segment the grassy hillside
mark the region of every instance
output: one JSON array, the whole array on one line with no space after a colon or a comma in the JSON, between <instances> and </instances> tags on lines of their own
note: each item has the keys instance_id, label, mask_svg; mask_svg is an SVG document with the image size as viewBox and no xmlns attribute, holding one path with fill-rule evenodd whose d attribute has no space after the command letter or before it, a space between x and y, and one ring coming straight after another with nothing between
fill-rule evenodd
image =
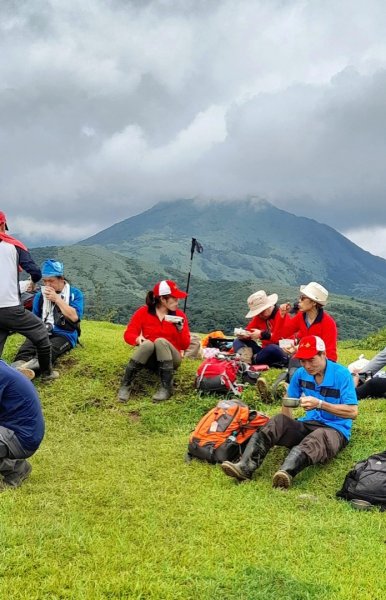
<instances>
[{"instance_id":1,"label":"grassy hillside","mask_svg":"<svg viewBox=\"0 0 386 600\"><path fill-rule=\"evenodd\" d=\"M187 275L171 268L147 264L110 251L100 246L80 246L36 248L32 250L33 257L39 264L48 257L58 258L64 262L66 275L74 285L79 286L86 294L86 317L122 323L127 323L130 316L144 301L146 293L158 280L168 278L175 279L183 289L186 284ZM227 334L231 334L234 328L246 324L245 315L247 311L246 300L250 293L264 288L268 293L277 292L281 301L294 301L298 296L299 288L261 279L250 281L210 281L192 277L188 306L188 315L192 329L207 332L220 328ZM344 296L331 295L328 309L337 321L340 339L361 338L386 326L386 305L369 300ZM195 266L200 263L201 257L196 259ZM188 267L188 260L186 256L186 271Z\"/></svg>"},{"instance_id":2,"label":"grassy hillside","mask_svg":"<svg viewBox=\"0 0 386 600\"><path fill-rule=\"evenodd\" d=\"M164 405L153 405L150 399L157 381L142 374L132 401L124 406L115 402L119 379L130 352L122 340L122 326L107 323L85 322L83 328L83 348L78 348L60 362L61 378L46 387L38 383L48 429L42 447L32 459L32 477L18 490L3 492L0 503L2 560L0 564L0 597L15 600L124 600L279 600L383 600L386 596L384 515L377 511L369 513L355 512L349 504L334 499L345 475L354 462L386 447L386 400L362 401L351 444L330 465L306 469L288 492L271 489L271 478L284 455L283 449L274 449L253 482L239 485L224 475L219 467L195 462L187 465L183 460L189 433L201 415L214 404L213 398L198 398L191 388L197 361L185 362L177 376L177 394ZM359 356L360 347L340 349L341 362L347 363ZM10 359L19 341L16 335L7 343L5 357ZM246 392L247 401L261 410L253 389ZM268 408L269 415L278 412L278 406ZM369 359L374 351L365 351Z\"/></svg>"}]
</instances>

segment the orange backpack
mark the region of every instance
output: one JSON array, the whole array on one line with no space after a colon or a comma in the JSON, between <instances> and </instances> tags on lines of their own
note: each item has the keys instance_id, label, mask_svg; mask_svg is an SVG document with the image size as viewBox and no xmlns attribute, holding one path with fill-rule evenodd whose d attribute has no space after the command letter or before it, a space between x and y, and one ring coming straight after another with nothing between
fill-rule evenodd
<instances>
[{"instance_id":1,"label":"orange backpack","mask_svg":"<svg viewBox=\"0 0 386 600\"><path fill-rule=\"evenodd\" d=\"M269 417L262 413L252 410L244 403L237 399L227 399L219 401L216 406L203 416L190 436L189 440L187 458L193 457L213 463L222 462L226 460L235 460L239 458L252 434L268 422Z\"/></svg>"}]
</instances>

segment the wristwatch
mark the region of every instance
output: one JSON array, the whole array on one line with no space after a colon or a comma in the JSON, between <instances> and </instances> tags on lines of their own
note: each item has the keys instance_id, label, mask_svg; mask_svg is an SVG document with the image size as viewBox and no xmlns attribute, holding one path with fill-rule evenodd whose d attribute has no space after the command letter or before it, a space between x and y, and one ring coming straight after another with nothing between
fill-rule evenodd
<instances>
[{"instance_id":1,"label":"wristwatch","mask_svg":"<svg viewBox=\"0 0 386 600\"><path fill-rule=\"evenodd\" d=\"M321 410L322 406L322 402L323 402L320 398L317 405L317 410Z\"/></svg>"}]
</instances>

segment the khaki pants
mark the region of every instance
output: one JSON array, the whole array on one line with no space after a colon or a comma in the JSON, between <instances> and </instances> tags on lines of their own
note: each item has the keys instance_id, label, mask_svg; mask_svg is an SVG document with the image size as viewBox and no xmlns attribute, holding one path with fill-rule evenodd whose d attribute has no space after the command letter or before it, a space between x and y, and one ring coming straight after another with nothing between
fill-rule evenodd
<instances>
[{"instance_id":1,"label":"khaki pants","mask_svg":"<svg viewBox=\"0 0 386 600\"><path fill-rule=\"evenodd\" d=\"M182 358L180 352L168 341L162 338L158 338L153 342L147 340L136 348L132 357L132 359L154 370L155 362L173 361L173 365L174 369L177 369L181 363Z\"/></svg>"},{"instance_id":2,"label":"khaki pants","mask_svg":"<svg viewBox=\"0 0 386 600\"><path fill-rule=\"evenodd\" d=\"M304 422L295 420L283 414L278 414L271 419L260 431L267 437L273 447L275 445L291 448L296 446L309 457L312 464L323 463L335 457L348 443L347 439L337 430L323 425L315 421Z\"/></svg>"}]
</instances>

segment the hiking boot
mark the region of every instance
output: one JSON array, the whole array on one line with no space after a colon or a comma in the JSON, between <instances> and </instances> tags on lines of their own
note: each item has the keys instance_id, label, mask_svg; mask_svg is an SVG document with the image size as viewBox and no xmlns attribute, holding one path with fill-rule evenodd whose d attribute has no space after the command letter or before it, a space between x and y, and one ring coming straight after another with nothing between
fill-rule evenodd
<instances>
[{"instance_id":1,"label":"hiking boot","mask_svg":"<svg viewBox=\"0 0 386 600\"><path fill-rule=\"evenodd\" d=\"M252 364L253 355L253 351L251 347L243 346L245 347L241 347L237 352L238 357L239 356L241 361L248 364Z\"/></svg>"},{"instance_id":2,"label":"hiking boot","mask_svg":"<svg viewBox=\"0 0 386 600\"><path fill-rule=\"evenodd\" d=\"M138 372L142 369L144 365L133 359L131 359L126 367L125 371L118 394L118 402L124 403L128 401L132 390L132 386L134 379Z\"/></svg>"},{"instance_id":3,"label":"hiking boot","mask_svg":"<svg viewBox=\"0 0 386 600\"><path fill-rule=\"evenodd\" d=\"M32 465L28 461L24 460L14 460L15 464L14 471L9 473L8 475L4 476L3 485L6 487L10 487L14 488L18 487L22 484L24 480L28 478L32 470Z\"/></svg>"},{"instance_id":4,"label":"hiking boot","mask_svg":"<svg viewBox=\"0 0 386 600\"><path fill-rule=\"evenodd\" d=\"M276 402L282 402L283 398L287 396L287 393L289 385L286 381L280 381L273 392L273 396Z\"/></svg>"},{"instance_id":5,"label":"hiking boot","mask_svg":"<svg viewBox=\"0 0 386 600\"><path fill-rule=\"evenodd\" d=\"M253 473L262 463L271 446L269 441L265 435L260 431L256 431L251 437L240 460L236 464L229 461L225 461L220 465L225 474L240 481L248 480L252 479Z\"/></svg>"},{"instance_id":6,"label":"hiking boot","mask_svg":"<svg viewBox=\"0 0 386 600\"><path fill-rule=\"evenodd\" d=\"M40 380L43 382L50 382L55 380L59 378L60 376L59 372L55 370L51 370L50 372L42 373L41 374Z\"/></svg>"},{"instance_id":7,"label":"hiking boot","mask_svg":"<svg viewBox=\"0 0 386 600\"><path fill-rule=\"evenodd\" d=\"M159 371L160 373L161 385L157 392L154 395L152 399L154 403L162 402L168 399L172 396L173 392L173 373L174 375L173 361L160 361L160 367Z\"/></svg>"},{"instance_id":8,"label":"hiking boot","mask_svg":"<svg viewBox=\"0 0 386 600\"><path fill-rule=\"evenodd\" d=\"M273 487L287 489L291 486L293 478L301 471L310 464L310 458L303 451L299 449L299 446L295 446L290 451L280 469L274 474L272 482Z\"/></svg>"},{"instance_id":9,"label":"hiking boot","mask_svg":"<svg viewBox=\"0 0 386 600\"><path fill-rule=\"evenodd\" d=\"M256 386L260 395L262 402L266 403L267 404L272 404L273 400L273 398L270 390L269 389L266 379L263 377L259 377L259 378L256 383Z\"/></svg>"}]
</instances>

